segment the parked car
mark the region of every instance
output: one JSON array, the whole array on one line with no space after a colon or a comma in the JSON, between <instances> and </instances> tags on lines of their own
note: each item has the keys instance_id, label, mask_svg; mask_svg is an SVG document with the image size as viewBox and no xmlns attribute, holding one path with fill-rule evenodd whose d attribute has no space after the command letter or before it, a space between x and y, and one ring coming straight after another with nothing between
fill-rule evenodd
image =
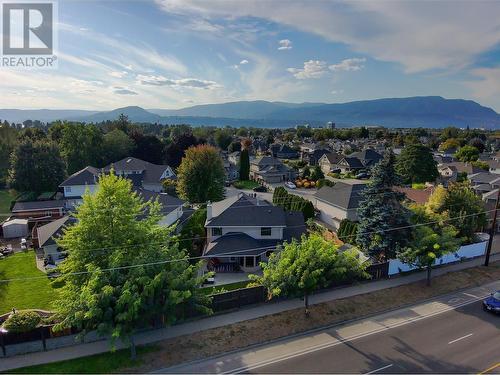
<instances>
[{"instance_id":1,"label":"parked car","mask_svg":"<svg viewBox=\"0 0 500 375\"><path fill-rule=\"evenodd\" d=\"M285 181L285 186L291 189L296 189L296 185L292 182L291 181L287 181L286 183Z\"/></svg>"},{"instance_id":2,"label":"parked car","mask_svg":"<svg viewBox=\"0 0 500 375\"><path fill-rule=\"evenodd\" d=\"M258 186L252 189L255 192L267 192L267 188L265 186L259 185L261 186Z\"/></svg>"},{"instance_id":3,"label":"parked car","mask_svg":"<svg viewBox=\"0 0 500 375\"><path fill-rule=\"evenodd\" d=\"M363 172L358 174L354 177L357 179L366 179L370 177L368 173Z\"/></svg>"},{"instance_id":4,"label":"parked car","mask_svg":"<svg viewBox=\"0 0 500 375\"><path fill-rule=\"evenodd\" d=\"M483 308L485 311L489 311L494 312L498 314L500 314L500 290L494 293L490 293L492 294L487 298L483 300Z\"/></svg>"},{"instance_id":5,"label":"parked car","mask_svg":"<svg viewBox=\"0 0 500 375\"><path fill-rule=\"evenodd\" d=\"M338 168L331 170L330 174L331 173L341 173L341 169L339 168Z\"/></svg>"}]
</instances>

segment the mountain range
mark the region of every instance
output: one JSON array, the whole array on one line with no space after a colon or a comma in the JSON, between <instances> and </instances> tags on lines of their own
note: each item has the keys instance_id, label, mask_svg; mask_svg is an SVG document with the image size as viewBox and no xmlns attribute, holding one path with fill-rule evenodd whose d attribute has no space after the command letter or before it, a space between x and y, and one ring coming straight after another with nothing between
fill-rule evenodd
<instances>
[{"instance_id":1,"label":"mountain range","mask_svg":"<svg viewBox=\"0 0 500 375\"><path fill-rule=\"evenodd\" d=\"M321 126L330 120L340 126L378 125L388 127L423 127L436 128L450 126L467 127L465 126L495 129L500 128L500 115L493 110L470 100L456 99L447 99L437 96L425 96L426 97L390 98L329 104L325 103L296 103L260 101L241 101L218 104L198 105L175 110L163 109L146 109L135 106L120 108L108 111L62 110L34 110L0 109L0 119L18 123L28 119L44 121L65 120L88 122L98 122L115 119L121 114L126 114L132 122L155 122L167 124L189 124L195 126L247 126L270 127L290 127L307 123L313 126Z\"/></svg>"}]
</instances>

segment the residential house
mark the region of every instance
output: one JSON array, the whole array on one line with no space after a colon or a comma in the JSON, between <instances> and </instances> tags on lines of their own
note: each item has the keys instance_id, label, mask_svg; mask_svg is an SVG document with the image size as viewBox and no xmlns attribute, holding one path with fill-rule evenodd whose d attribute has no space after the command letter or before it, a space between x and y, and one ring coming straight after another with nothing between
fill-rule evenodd
<instances>
[{"instance_id":1,"label":"residential house","mask_svg":"<svg viewBox=\"0 0 500 375\"><path fill-rule=\"evenodd\" d=\"M362 170L366 168L365 167L361 161L356 157L353 157L348 156L344 157L337 163L337 167L340 169L342 173L353 172L357 172Z\"/></svg>"},{"instance_id":2,"label":"residential house","mask_svg":"<svg viewBox=\"0 0 500 375\"><path fill-rule=\"evenodd\" d=\"M100 173L109 173L112 169L115 174L130 179L135 187L140 187L146 190L158 192L163 192L163 187L162 182L166 179L173 179L177 178L171 167L167 165L157 165L132 157L128 157L111 164L101 169L89 166L73 174L59 185L63 189L64 197L66 201L66 207L71 207L81 202L83 195L87 189L91 194L95 191Z\"/></svg>"},{"instance_id":3,"label":"residential house","mask_svg":"<svg viewBox=\"0 0 500 375\"><path fill-rule=\"evenodd\" d=\"M55 265L65 258L65 255L61 248L57 245L57 240L63 233L65 228L76 223L76 219L67 215L37 228L37 243L35 246L41 250L43 254L43 258L47 261L48 264Z\"/></svg>"},{"instance_id":4,"label":"residential house","mask_svg":"<svg viewBox=\"0 0 500 375\"><path fill-rule=\"evenodd\" d=\"M295 171L284 164L279 159L269 156L260 156L250 160L250 178L254 180L269 184L278 183L294 179L296 174Z\"/></svg>"},{"instance_id":5,"label":"residential house","mask_svg":"<svg viewBox=\"0 0 500 375\"><path fill-rule=\"evenodd\" d=\"M112 163L103 169L106 174L112 169L114 169L114 173L131 179L135 186L140 186L147 190L159 192L163 191L162 181L166 179L175 179L176 175L170 166L166 165L158 165L132 157L127 157L119 161Z\"/></svg>"},{"instance_id":6,"label":"residential house","mask_svg":"<svg viewBox=\"0 0 500 375\"><path fill-rule=\"evenodd\" d=\"M379 161L383 159L383 156L379 153L372 149L366 149L364 150L359 152L355 152L349 155L350 158L357 158L366 169L368 169L379 162Z\"/></svg>"},{"instance_id":7,"label":"residential house","mask_svg":"<svg viewBox=\"0 0 500 375\"><path fill-rule=\"evenodd\" d=\"M184 206L186 202L176 197L169 195L165 193L160 193L148 190L141 188L134 188L134 190L145 202L150 201L158 201L161 205L161 210L162 218L159 223L160 225L165 226L170 226L177 222L183 216L184 212Z\"/></svg>"},{"instance_id":8,"label":"residential house","mask_svg":"<svg viewBox=\"0 0 500 375\"><path fill-rule=\"evenodd\" d=\"M326 154L325 154L320 157L318 161L318 165L319 165L324 174L327 174L338 168L338 164L343 158L344 157L340 154L335 152L330 152Z\"/></svg>"},{"instance_id":9,"label":"residential house","mask_svg":"<svg viewBox=\"0 0 500 375\"><path fill-rule=\"evenodd\" d=\"M210 258L208 265L210 269L220 272L232 272L240 270L247 272L253 272L257 270L261 261L266 261L271 253L284 241L290 241L294 238L298 239L305 231L305 225L303 216L301 212L286 212L282 207L274 206L256 197L241 193L237 195L218 202L207 204L207 219L205 225L207 232L207 244L203 252L204 256Z\"/></svg>"},{"instance_id":10,"label":"residential house","mask_svg":"<svg viewBox=\"0 0 500 375\"><path fill-rule=\"evenodd\" d=\"M428 186L423 189L416 189L409 187L394 187L393 190L399 192L401 192L405 194L407 200L412 203L423 204L427 203L427 202L434 191L436 187L432 186Z\"/></svg>"},{"instance_id":11,"label":"residential house","mask_svg":"<svg viewBox=\"0 0 500 375\"><path fill-rule=\"evenodd\" d=\"M468 176L468 178L471 184L473 189L477 194L482 195L498 188L500 188L500 176L498 175L483 171L483 172L472 174Z\"/></svg>"},{"instance_id":12,"label":"residential house","mask_svg":"<svg viewBox=\"0 0 500 375\"><path fill-rule=\"evenodd\" d=\"M298 152L286 144L274 144L269 147L269 150L272 156L277 158L284 159L295 159L299 156Z\"/></svg>"},{"instance_id":13,"label":"residential house","mask_svg":"<svg viewBox=\"0 0 500 375\"><path fill-rule=\"evenodd\" d=\"M366 183L350 183L338 182L332 187L324 186L315 193L314 200L315 208L320 211L319 219L334 229L338 229L342 220L347 219L354 221L358 221L357 210L362 197L361 194L366 187Z\"/></svg>"}]
</instances>

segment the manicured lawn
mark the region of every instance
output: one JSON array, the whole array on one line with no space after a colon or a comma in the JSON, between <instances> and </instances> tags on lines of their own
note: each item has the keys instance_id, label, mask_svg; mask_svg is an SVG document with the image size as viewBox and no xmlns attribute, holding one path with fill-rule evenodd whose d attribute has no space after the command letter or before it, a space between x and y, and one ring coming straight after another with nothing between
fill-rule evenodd
<instances>
[{"instance_id":1,"label":"manicured lawn","mask_svg":"<svg viewBox=\"0 0 500 375\"><path fill-rule=\"evenodd\" d=\"M144 347L137 347L137 358L134 362L130 358L130 350L126 349L85 357L75 359L52 363L21 368L14 370L9 370L9 373L41 374L46 373L94 373L92 374L119 372L120 369L124 369L129 367L138 366L144 363L143 355L158 349L154 346L146 346Z\"/></svg>"},{"instance_id":2,"label":"manicured lawn","mask_svg":"<svg viewBox=\"0 0 500 375\"><path fill-rule=\"evenodd\" d=\"M257 182L249 180L244 180L246 181L237 181L233 184L234 186L235 187L239 189L246 189L250 190L260 185Z\"/></svg>"},{"instance_id":3,"label":"manicured lawn","mask_svg":"<svg viewBox=\"0 0 500 375\"><path fill-rule=\"evenodd\" d=\"M8 217L3 215L8 215L10 212L10 206L11 202L15 197L10 190L0 190L0 221L4 220Z\"/></svg>"},{"instance_id":4,"label":"manicured lawn","mask_svg":"<svg viewBox=\"0 0 500 375\"><path fill-rule=\"evenodd\" d=\"M234 283L217 286L209 287L202 288L203 293L207 294L208 295L214 294L226 291L230 291L247 287L247 285L252 281L248 280L237 282Z\"/></svg>"},{"instance_id":5,"label":"manicured lawn","mask_svg":"<svg viewBox=\"0 0 500 375\"><path fill-rule=\"evenodd\" d=\"M0 314L6 313L13 308L20 309L34 308L48 310L52 308L51 304L57 295L58 291L51 284L47 277L28 280L24 280L5 282L0 282ZM15 254L0 260L0 280L19 278L24 278L44 276L46 275L36 268L35 255L33 251L29 251Z\"/></svg>"}]
</instances>

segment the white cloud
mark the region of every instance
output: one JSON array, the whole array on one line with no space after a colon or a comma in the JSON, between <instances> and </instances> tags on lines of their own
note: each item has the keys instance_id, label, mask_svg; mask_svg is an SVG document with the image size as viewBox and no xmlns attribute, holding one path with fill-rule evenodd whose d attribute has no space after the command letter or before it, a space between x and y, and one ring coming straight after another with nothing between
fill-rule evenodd
<instances>
[{"instance_id":1,"label":"white cloud","mask_svg":"<svg viewBox=\"0 0 500 375\"><path fill-rule=\"evenodd\" d=\"M283 39L279 41L279 45L278 50L288 50L292 49L292 42L290 40L286 39Z\"/></svg>"},{"instance_id":2,"label":"white cloud","mask_svg":"<svg viewBox=\"0 0 500 375\"><path fill-rule=\"evenodd\" d=\"M320 78L326 74L327 70L327 65L325 61L315 60L311 60L304 62L304 66L302 69L296 68L288 68L287 71L291 73L298 79L307 79L311 78L315 79Z\"/></svg>"},{"instance_id":3,"label":"white cloud","mask_svg":"<svg viewBox=\"0 0 500 375\"><path fill-rule=\"evenodd\" d=\"M335 71L356 71L360 70L364 68L364 67L363 63L367 60L364 58L348 58L350 59L345 59L340 62L341 63L330 65L329 68L330 70Z\"/></svg>"},{"instance_id":4,"label":"white cloud","mask_svg":"<svg viewBox=\"0 0 500 375\"><path fill-rule=\"evenodd\" d=\"M303 31L321 36L331 41L345 43L358 52L370 55L379 60L401 63L406 72L412 73L433 69L460 69L471 64L478 55L495 47L500 40L500 1L478 1L460 2L459 6L451 6L449 2L407 1L337 1L333 2L319 1L274 1L271 7L267 2L257 1L183 0L156 0L161 8L168 12L187 14L199 14L206 18L215 17L229 17L233 18L256 17L287 25Z\"/></svg>"},{"instance_id":5,"label":"white cloud","mask_svg":"<svg viewBox=\"0 0 500 375\"><path fill-rule=\"evenodd\" d=\"M244 59L242 60L241 60L239 64L242 65L248 64L250 62L248 60Z\"/></svg>"},{"instance_id":6,"label":"white cloud","mask_svg":"<svg viewBox=\"0 0 500 375\"><path fill-rule=\"evenodd\" d=\"M123 78L129 73L125 71L112 71L108 73L111 77L118 78Z\"/></svg>"},{"instance_id":7,"label":"white cloud","mask_svg":"<svg viewBox=\"0 0 500 375\"><path fill-rule=\"evenodd\" d=\"M500 65L499 67L489 68L479 68L471 70L471 74L477 79L464 82L467 87L472 90L474 97L485 100L492 99L500 97Z\"/></svg>"},{"instance_id":8,"label":"white cloud","mask_svg":"<svg viewBox=\"0 0 500 375\"><path fill-rule=\"evenodd\" d=\"M222 86L213 81L203 80L194 78L174 79L169 79L163 76L159 75L137 75L137 82L143 85L160 86L168 86L189 88L202 89L216 89Z\"/></svg>"}]
</instances>

